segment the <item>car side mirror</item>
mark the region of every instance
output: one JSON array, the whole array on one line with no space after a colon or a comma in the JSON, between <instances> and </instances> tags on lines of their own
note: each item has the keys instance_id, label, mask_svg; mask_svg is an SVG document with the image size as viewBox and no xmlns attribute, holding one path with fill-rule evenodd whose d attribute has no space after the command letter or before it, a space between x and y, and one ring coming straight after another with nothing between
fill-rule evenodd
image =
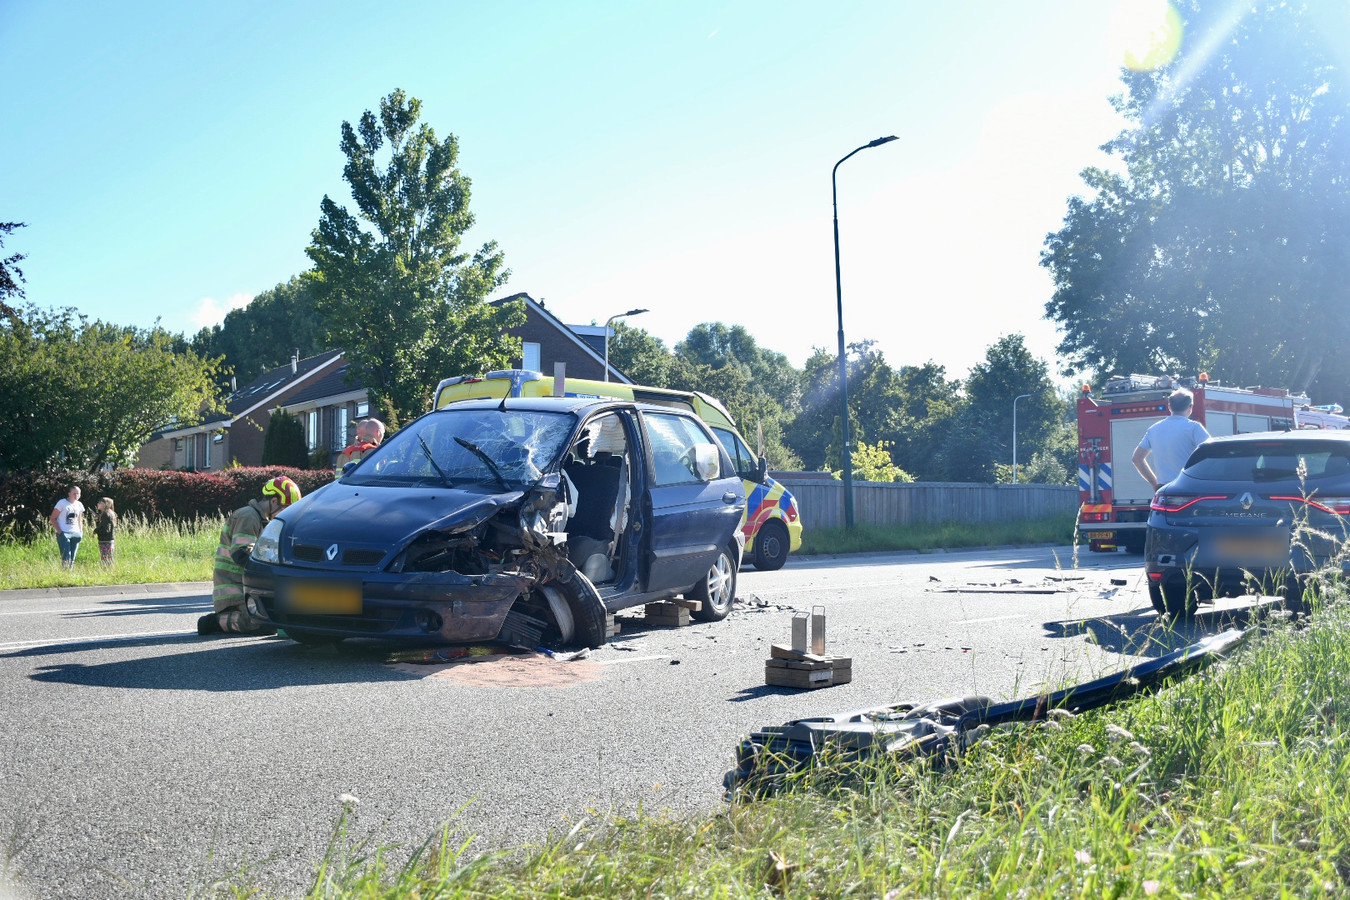
<instances>
[{"instance_id":1,"label":"car side mirror","mask_svg":"<svg viewBox=\"0 0 1350 900\"><path fill-rule=\"evenodd\" d=\"M762 484L766 483L767 477L767 461L765 457L761 456L757 462L754 473L754 479L756 483Z\"/></svg>"},{"instance_id":2,"label":"car side mirror","mask_svg":"<svg viewBox=\"0 0 1350 900\"><path fill-rule=\"evenodd\" d=\"M342 473L344 476L352 470L358 465L358 461L349 461L343 465L342 469Z\"/></svg>"},{"instance_id":3,"label":"car side mirror","mask_svg":"<svg viewBox=\"0 0 1350 900\"><path fill-rule=\"evenodd\" d=\"M694 455L694 474L700 481L707 482L718 478L720 474L720 454L717 447L712 444L698 444L693 447Z\"/></svg>"}]
</instances>

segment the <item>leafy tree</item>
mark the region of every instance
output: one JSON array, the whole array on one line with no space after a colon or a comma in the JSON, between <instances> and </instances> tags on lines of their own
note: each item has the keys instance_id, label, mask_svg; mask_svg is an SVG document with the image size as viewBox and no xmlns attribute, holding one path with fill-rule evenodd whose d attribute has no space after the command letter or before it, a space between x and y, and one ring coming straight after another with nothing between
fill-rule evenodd
<instances>
[{"instance_id":1,"label":"leafy tree","mask_svg":"<svg viewBox=\"0 0 1350 900\"><path fill-rule=\"evenodd\" d=\"M632 327L620 319L613 323L613 333L609 341L610 364L638 384L654 387L670 387L671 374L676 359L661 339L651 335L643 329Z\"/></svg>"},{"instance_id":2,"label":"leafy tree","mask_svg":"<svg viewBox=\"0 0 1350 900\"><path fill-rule=\"evenodd\" d=\"M20 286L25 280L18 263L25 259L26 255L17 253L0 259L0 315L13 320L18 316L16 310L5 301L12 296L16 300L22 300L26 294ZM25 227L26 223L14 222L0 222L0 249L3 249L4 237L18 228Z\"/></svg>"},{"instance_id":3,"label":"leafy tree","mask_svg":"<svg viewBox=\"0 0 1350 900\"><path fill-rule=\"evenodd\" d=\"M231 310L221 324L201 329L192 340L192 347L201 356L223 356L222 384L228 384L230 374L236 375L241 386L254 380L260 373L283 365L297 349L302 359L330 349L325 345L323 324L315 308L315 299L312 282L295 276L290 281L258 294L243 308Z\"/></svg>"},{"instance_id":4,"label":"leafy tree","mask_svg":"<svg viewBox=\"0 0 1350 900\"><path fill-rule=\"evenodd\" d=\"M772 469L795 469L801 465L800 459L784 442L785 429L796 413L800 395L800 374L788 361L785 355L761 347L743 326L727 326L721 323L704 323L691 330L684 340L677 344L669 376L669 387L702 391L716 397L726 405L752 447L760 444L759 434L763 433L762 452Z\"/></svg>"},{"instance_id":5,"label":"leafy tree","mask_svg":"<svg viewBox=\"0 0 1350 900\"><path fill-rule=\"evenodd\" d=\"M272 412L265 432L262 456L262 466L276 465L305 469L310 467L310 458L301 421L281 407Z\"/></svg>"},{"instance_id":6,"label":"leafy tree","mask_svg":"<svg viewBox=\"0 0 1350 900\"><path fill-rule=\"evenodd\" d=\"M1098 373L1207 371L1232 383L1280 385L1337 398L1350 374L1350 362L1340 350L1350 339L1350 320L1343 313L1343 291L1350 274L1350 89L1343 60L1343 36L1350 27L1350 13L1344 5L1289 3L1267 0L1240 7L1214 0L1179 3L1188 39L1180 55L1163 69L1123 73L1125 93L1114 102L1132 124L1105 147L1123 163L1120 171L1091 168L1082 173L1090 195L1070 199L1064 228L1048 236L1041 260L1056 284L1046 314L1061 327L1065 373L1088 368Z\"/></svg>"},{"instance_id":7,"label":"leafy tree","mask_svg":"<svg viewBox=\"0 0 1350 900\"><path fill-rule=\"evenodd\" d=\"M183 345L182 339L159 328L141 329L89 320L73 309L48 312L30 304L21 316L0 324L0 415L7 426L0 430L0 470L24 470L80 467L92 472L108 464L125 466L155 431L171 423L188 424L198 421L202 412L214 406L217 361L202 358Z\"/></svg>"},{"instance_id":8,"label":"leafy tree","mask_svg":"<svg viewBox=\"0 0 1350 900\"><path fill-rule=\"evenodd\" d=\"M905 401L901 380L871 341L849 344L848 366L849 428L851 441L856 446L868 440L898 442L903 422L902 410ZM804 386L801 411L792 425L790 441L807 466L816 469L842 469L842 432L837 355L818 347L807 361L802 376Z\"/></svg>"},{"instance_id":9,"label":"leafy tree","mask_svg":"<svg viewBox=\"0 0 1350 900\"><path fill-rule=\"evenodd\" d=\"M858 481L881 482L914 482L913 477L893 463L889 449L891 442L880 441L872 445L860 441L852 457L853 477ZM836 479L842 478L842 470L831 472Z\"/></svg>"},{"instance_id":10,"label":"leafy tree","mask_svg":"<svg viewBox=\"0 0 1350 900\"><path fill-rule=\"evenodd\" d=\"M341 148L347 160L343 173L353 192L356 215L324 196L320 221L307 252L314 264L310 277L319 313L326 323L331 344L345 348L349 356L349 377L370 389L375 405L387 398L402 420L424 411L437 380L451 373L506 367L518 351L518 343L506 331L524 322L524 302L492 305L485 302L489 293L504 284L508 275L495 241L486 243L471 256L459 250L462 237L475 221L469 210L470 180L457 169L458 143L453 134L439 141L429 124L418 125L422 103L397 89L381 101L378 116L367 109L355 127L343 122ZM389 153L383 169L376 162L387 142Z\"/></svg>"},{"instance_id":11,"label":"leafy tree","mask_svg":"<svg viewBox=\"0 0 1350 900\"><path fill-rule=\"evenodd\" d=\"M987 349L985 359L973 367L965 383L965 401L969 408L968 412L984 434L983 439L967 450L981 477L972 480L993 480L995 463L1011 462L1014 401L1017 406L1017 437L1019 458L1028 459L1045 444L1064 414L1064 402L1056 394L1045 362L1034 358L1027 349L1022 334L1005 335Z\"/></svg>"}]
</instances>

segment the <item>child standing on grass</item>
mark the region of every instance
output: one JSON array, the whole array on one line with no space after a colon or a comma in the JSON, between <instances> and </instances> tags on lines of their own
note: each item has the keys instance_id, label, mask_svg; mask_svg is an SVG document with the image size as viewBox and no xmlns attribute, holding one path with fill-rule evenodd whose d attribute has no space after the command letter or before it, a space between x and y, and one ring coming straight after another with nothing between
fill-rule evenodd
<instances>
[{"instance_id":1,"label":"child standing on grass","mask_svg":"<svg viewBox=\"0 0 1350 900\"><path fill-rule=\"evenodd\" d=\"M114 509L114 501L108 497L103 497L98 502L96 509L96 518L95 531L99 544L101 561L106 566L112 566L114 558L114 534L118 517Z\"/></svg>"}]
</instances>

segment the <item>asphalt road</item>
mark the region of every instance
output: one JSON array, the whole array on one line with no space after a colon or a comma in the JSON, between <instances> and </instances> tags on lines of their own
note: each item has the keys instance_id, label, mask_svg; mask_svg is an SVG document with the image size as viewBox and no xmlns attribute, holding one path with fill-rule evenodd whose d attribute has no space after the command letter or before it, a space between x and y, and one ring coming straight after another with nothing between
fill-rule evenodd
<instances>
[{"instance_id":1,"label":"asphalt road","mask_svg":"<svg viewBox=\"0 0 1350 900\"><path fill-rule=\"evenodd\" d=\"M387 647L304 648L282 638L196 637L194 619L209 608L208 585L0 593L0 874L0 898L182 897L247 868L246 880L298 896L310 882L342 810L341 794L360 799L350 821L351 836L412 849L446 823L477 850L539 842L583 818L638 811L716 812L723 805L721 783L738 741L750 730L800 717L896 702L977 693L1000 699L1034 693L1046 683L1093 678L1222 628L1225 615L1245 601L1220 601L1185 635L1161 636L1143 588L1140 556L1073 556L1067 547L791 560L779 573L742 572L737 608L725 622L676 628L648 627L637 610L621 616L622 634L584 660L499 655L453 665L390 665ZM853 683L810 692L765 686L763 669L771 644L790 641L792 613L825 607L828 653L853 658Z\"/></svg>"}]
</instances>

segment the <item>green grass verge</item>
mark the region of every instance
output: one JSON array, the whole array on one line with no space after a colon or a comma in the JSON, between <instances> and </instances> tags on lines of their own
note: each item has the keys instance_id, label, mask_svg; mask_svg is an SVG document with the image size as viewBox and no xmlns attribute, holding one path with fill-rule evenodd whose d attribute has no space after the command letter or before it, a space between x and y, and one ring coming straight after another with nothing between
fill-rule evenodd
<instances>
[{"instance_id":1,"label":"green grass verge","mask_svg":"<svg viewBox=\"0 0 1350 900\"><path fill-rule=\"evenodd\" d=\"M1068 544L1074 541L1076 520L1073 514L1043 519L1001 522L975 525L952 523L932 525L890 526L884 527L858 524L852 532L845 529L807 529L803 535L802 554L831 554L901 550L917 550L1048 543L1055 542Z\"/></svg>"},{"instance_id":2,"label":"green grass verge","mask_svg":"<svg viewBox=\"0 0 1350 900\"><path fill-rule=\"evenodd\" d=\"M771 800L740 802L705 818L640 815L630 820L585 822L551 844L511 854L471 858L448 828L406 864L394 865L386 852L349 842L343 815L308 898L578 898L582 897L841 898L1285 897L1346 896L1350 888L1350 612L1340 604L1298 628L1281 625L1257 636L1227 661L1153 695L1061 721L999 729L940 768L927 761L878 761L842 778L824 768L804 775ZM242 877L215 888L234 898L266 896Z\"/></svg>"},{"instance_id":3,"label":"green grass verge","mask_svg":"<svg viewBox=\"0 0 1350 900\"><path fill-rule=\"evenodd\" d=\"M32 542L0 542L0 589L28 588L211 580L213 554L218 541L221 524L220 520L201 520L181 525L163 521L150 524L133 517L125 517L120 521L115 543L115 559L112 567L101 564L98 543L91 530L81 542L73 569L65 571L60 564L60 555L54 533Z\"/></svg>"}]
</instances>

